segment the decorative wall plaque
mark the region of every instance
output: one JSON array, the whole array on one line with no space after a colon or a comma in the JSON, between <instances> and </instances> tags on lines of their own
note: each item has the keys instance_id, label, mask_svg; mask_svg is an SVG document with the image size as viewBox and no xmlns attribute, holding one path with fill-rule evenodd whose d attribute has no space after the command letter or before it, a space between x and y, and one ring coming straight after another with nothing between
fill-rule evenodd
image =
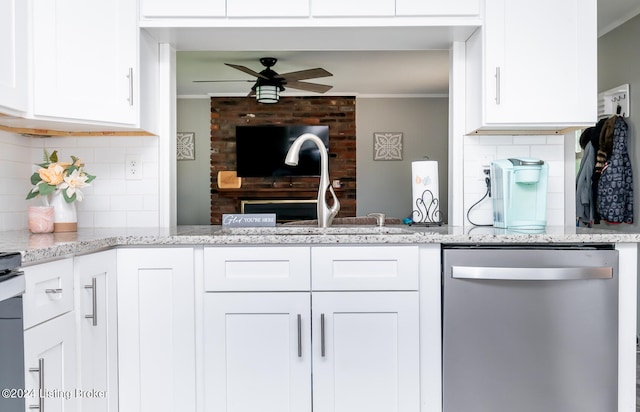
<instances>
[{"instance_id":1,"label":"decorative wall plaque","mask_svg":"<svg viewBox=\"0 0 640 412\"><path fill-rule=\"evenodd\" d=\"M176 141L177 151L177 160L195 160L195 133L191 132L178 132Z\"/></svg>"},{"instance_id":2,"label":"decorative wall plaque","mask_svg":"<svg viewBox=\"0 0 640 412\"><path fill-rule=\"evenodd\" d=\"M374 135L374 161L402 160L402 148L403 150L402 142L403 134L398 132L376 132Z\"/></svg>"}]
</instances>

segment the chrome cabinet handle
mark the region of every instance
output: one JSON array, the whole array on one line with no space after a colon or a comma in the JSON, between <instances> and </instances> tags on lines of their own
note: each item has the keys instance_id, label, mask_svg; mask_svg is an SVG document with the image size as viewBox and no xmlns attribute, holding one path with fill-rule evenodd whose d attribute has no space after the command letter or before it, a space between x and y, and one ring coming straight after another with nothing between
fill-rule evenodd
<instances>
[{"instance_id":1,"label":"chrome cabinet handle","mask_svg":"<svg viewBox=\"0 0 640 412\"><path fill-rule=\"evenodd\" d=\"M297 339L298 349L297 347L298 353L298 357L302 357L302 341L301 320L301 314L297 314Z\"/></svg>"},{"instance_id":2,"label":"chrome cabinet handle","mask_svg":"<svg viewBox=\"0 0 640 412\"><path fill-rule=\"evenodd\" d=\"M325 341L325 314L321 314L321 357L325 357L326 352Z\"/></svg>"},{"instance_id":3,"label":"chrome cabinet handle","mask_svg":"<svg viewBox=\"0 0 640 412\"><path fill-rule=\"evenodd\" d=\"M91 285L85 285L84 288L92 290L92 315L85 315L85 319L92 319L92 325L97 327L97 279L93 276Z\"/></svg>"},{"instance_id":4,"label":"chrome cabinet handle","mask_svg":"<svg viewBox=\"0 0 640 412\"><path fill-rule=\"evenodd\" d=\"M500 103L501 88L500 90L501 82L501 74L500 67L496 67L495 73L496 83L496 91L495 100L497 105L501 104Z\"/></svg>"},{"instance_id":5,"label":"chrome cabinet handle","mask_svg":"<svg viewBox=\"0 0 640 412\"><path fill-rule=\"evenodd\" d=\"M49 289L45 289L45 293L50 294L60 294L64 291L63 290L62 288L47 288Z\"/></svg>"},{"instance_id":6,"label":"chrome cabinet handle","mask_svg":"<svg viewBox=\"0 0 640 412\"><path fill-rule=\"evenodd\" d=\"M37 405L30 405L28 409L36 409L40 412L44 412L44 397L45 389L44 384L45 386L44 379L44 358L38 358L38 368L30 368L28 372L38 373L39 388L38 395L39 393L38 399L39 398Z\"/></svg>"},{"instance_id":7,"label":"chrome cabinet handle","mask_svg":"<svg viewBox=\"0 0 640 412\"><path fill-rule=\"evenodd\" d=\"M127 77L129 80L129 96L128 100L131 107L134 103L133 96L134 92L133 83L133 68L130 67L128 73Z\"/></svg>"}]
</instances>

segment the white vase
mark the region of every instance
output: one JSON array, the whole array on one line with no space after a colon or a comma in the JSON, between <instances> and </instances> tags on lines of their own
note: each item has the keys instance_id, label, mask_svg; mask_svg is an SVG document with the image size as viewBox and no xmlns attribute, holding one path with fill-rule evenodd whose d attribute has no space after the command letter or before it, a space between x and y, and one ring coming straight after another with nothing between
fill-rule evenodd
<instances>
[{"instance_id":1,"label":"white vase","mask_svg":"<svg viewBox=\"0 0 640 412\"><path fill-rule=\"evenodd\" d=\"M60 190L57 190L49 195L49 205L54 207L54 232L73 232L77 231L77 215L75 202L70 203L65 201L63 194Z\"/></svg>"}]
</instances>

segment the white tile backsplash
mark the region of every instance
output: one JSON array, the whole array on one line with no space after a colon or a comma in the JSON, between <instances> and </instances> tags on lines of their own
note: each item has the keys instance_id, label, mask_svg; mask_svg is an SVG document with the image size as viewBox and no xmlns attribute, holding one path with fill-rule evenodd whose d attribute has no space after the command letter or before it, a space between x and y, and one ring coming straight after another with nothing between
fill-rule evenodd
<instances>
[{"instance_id":1,"label":"white tile backsplash","mask_svg":"<svg viewBox=\"0 0 640 412\"><path fill-rule=\"evenodd\" d=\"M26 209L28 204L25 198L31 187L29 180L32 173L31 145L30 138L0 130L0 230L15 230L27 227Z\"/></svg>"},{"instance_id":2,"label":"white tile backsplash","mask_svg":"<svg viewBox=\"0 0 640 412\"><path fill-rule=\"evenodd\" d=\"M482 166L488 164L488 160L503 159L513 157L529 157L540 158L549 164L549 175L547 201L547 225L564 225L564 135L524 135L520 136L498 135L494 136L482 135L464 136L464 202L465 224L469 223L467 212L472 205L480 200L486 191L485 177L482 172ZM492 211L492 200L488 197L474 207L469 215L470 219L476 224L492 224L493 220Z\"/></svg>"},{"instance_id":3,"label":"white tile backsplash","mask_svg":"<svg viewBox=\"0 0 640 412\"><path fill-rule=\"evenodd\" d=\"M26 229L27 225L26 209L29 204L40 204L39 198L28 201L24 199L31 187L29 179L35 168L33 164L41 162L43 158L43 148L50 152L57 150L61 160L70 159L71 154L81 158L86 165L86 171L98 177L83 192L86 196L82 202L77 202L78 220L78 227L154 227L159 225L158 138L154 136L142 137L63 137L41 138L27 137L12 133L0 131L0 230ZM143 179L135 181L125 180L125 156L129 153L139 153L143 162Z\"/></svg>"}]
</instances>

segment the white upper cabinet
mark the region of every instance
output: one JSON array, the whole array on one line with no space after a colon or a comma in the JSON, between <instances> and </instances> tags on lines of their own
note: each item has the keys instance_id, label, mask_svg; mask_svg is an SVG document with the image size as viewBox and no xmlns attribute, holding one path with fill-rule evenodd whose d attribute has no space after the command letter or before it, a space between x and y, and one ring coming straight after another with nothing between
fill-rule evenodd
<instances>
[{"instance_id":1,"label":"white upper cabinet","mask_svg":"<svg viewBox=\"0 0 640 412\"><path fill-rule=\"evenodd\" d=\"M68 120L73 119L92 122L103 122L135 126L138 122L138 84L136 3L128 0L103 1L67 0L33 0L33 87L34 93L33 116Z\"/></svg>"},{"instance_id":2,"label":"white upper cabinet","mask_svg":"<svg viewBox=\"0 0 640 412\"><path fill-rule=\"evenodd\" d=\"M447 1L431 0L424 0L420 1L412 0L395 0L395 13L399 16L418 16L416 15L433 16L441 15L446 16L474 16L480 13L480 0L451 0Z\"/></svg>"},{"instance_id":3,"label":"white upper cabinet","mask_svg":"<svg viewBox=\"0 0 640 412\"><path fill-rule=\"evenodd\" d=\"M472 16L477 17L480 12L480 0L452 0L446 1L424 0L273 0L269 2L261 0L187 0L178 2L170 0L140 0L140 17L144 20L175 18L219 18L223 17L238 18L266 18L297 17L301 18L316 17L385 17L408 16L440 16L447 17Z\"/></svg>"},{"instance_id":4,"label":"white upper cabinet","mask_svg":"<svg viewBox=\"0 0 640 412\"><path fill-rule=\"evenodd\" d=\"M467 131L523 128L557 130L567 127L593 124L597 119L597 65L596 0L564 1L546 0L535 2L520 0L486 0L485 5L485 25L468 40L466 49L467 73Z\"/></svg>"},{"instance_id":5,"label":"white upper cabinet","mask_svg":"<svg viewBox=\"0 0 640 412\"><path fill-rule=\"evenodd\" d=\"M362 0L312 0L311 13L314 16L368 16L395 16L395 0L378 0L374 1Z\"/></svg>"},{"instance_id":6,"label":"white upper cabinet","mask_svg":"<svg viewBox=\"0 0 640 412\"><path fill-rule=\"evenodd\" d=\"M27 34L27 2L23 0L2 0L0 4L0 53L3 57L3 62L0 66L0 108L23 112L27 110Z\"/></svg>"},{"instance_id":7,"label":"white upper cabinet","mask_svg":"<svg viewBox=\"0 0 640 412\"><path fill-rule=\"evenodd\" d=\"M309 0L274 0L270 1L256 0L227 0L227 17L309 17Z\"/></svg>"},{"instance_id":8,"label":"white upper cabinet","mask_svg":"<svg viewBox=\"0 0 640 412\"><path fill-rule=\"evenodd\" d=\"M146 17L150 18L159 17L224 17L226 13L225 0L183 0L179 1L171 0L140 0L141 17Z\"/></svg>"}]
</instances>

